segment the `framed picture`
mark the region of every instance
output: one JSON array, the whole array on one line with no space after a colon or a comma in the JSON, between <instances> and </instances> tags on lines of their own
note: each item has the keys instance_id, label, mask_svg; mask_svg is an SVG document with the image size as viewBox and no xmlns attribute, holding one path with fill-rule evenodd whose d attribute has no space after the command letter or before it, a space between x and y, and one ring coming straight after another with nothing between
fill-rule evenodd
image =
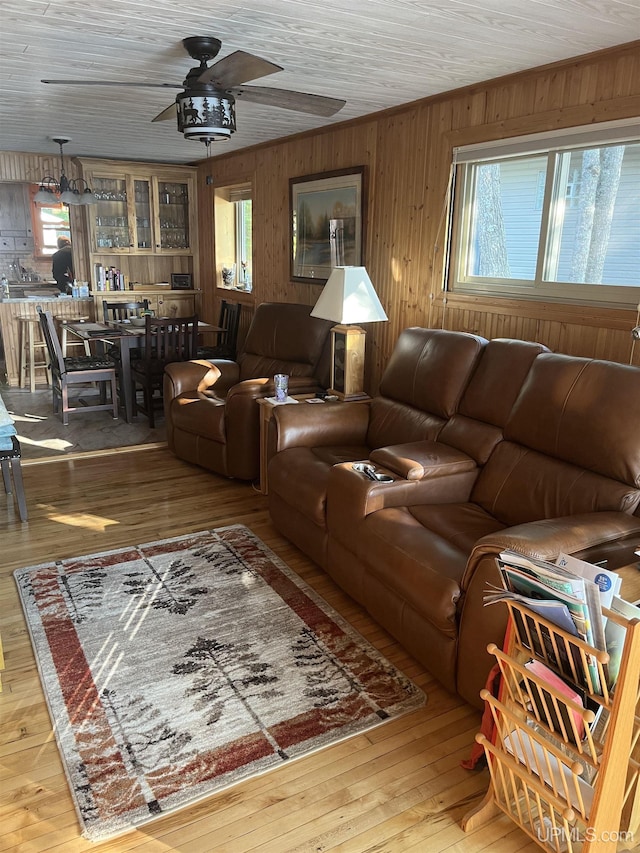
<instances>
[{"instance_id":1,"label":"framed picture","mask_svg":"<svg viewBox=\"0 0 640 853\"><path fill-rule=\"evenodd\" d=\"M189 273L171 273L171 289L176 290L188 290L192 289L192 275Z\"/></svg>"},{"instance_id":2,"label":"framed picture","mask_svg":"<svg viewBox=\"0 0 640 853\"><path fill-rule=\"evenodd\" d=\"M345 265L363 266L364 166L329 172L290 179L291 269L292 280L323 284L328 278L333 267Z\"/></svg>"}]
</instances>

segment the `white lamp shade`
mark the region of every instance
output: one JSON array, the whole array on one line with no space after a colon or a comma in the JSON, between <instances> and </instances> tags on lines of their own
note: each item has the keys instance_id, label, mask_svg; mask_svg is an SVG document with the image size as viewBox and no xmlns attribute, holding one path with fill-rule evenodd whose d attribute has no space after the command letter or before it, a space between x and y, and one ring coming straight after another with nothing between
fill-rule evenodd
<instances>
[{"instance_id":1,"label":"white lamp shade","mask_svg":"<svg viewBox=\"0 0 640 853\"><path fill-rule=\"evenodd\" d=\"M384 321L388 319L365 268L354 266L340 266L333 269L310 316L333 321L342 325Z\"/></svg>"}]
</instances>

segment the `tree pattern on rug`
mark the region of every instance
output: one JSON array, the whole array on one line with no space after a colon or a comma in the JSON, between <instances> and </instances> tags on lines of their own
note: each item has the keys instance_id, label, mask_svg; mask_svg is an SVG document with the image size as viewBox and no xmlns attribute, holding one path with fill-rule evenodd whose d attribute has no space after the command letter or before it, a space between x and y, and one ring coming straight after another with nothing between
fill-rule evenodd
<instances>
[{"instance_id":1,"label":"tree pattern on rug","mask_svg":"<svg viewBox=\"0 0 640 853\"><path fill-rule=\"evenodd\" d=\"M106 688L100 692L106 712L112 716L111 724L119 742L125 749L131 765L138 773L143 774L157 766L169 766L186 758L191 753L184 749L193 740L189 732L178 732L157 706L148 702L141 696L120 697L116 691Z\"/></svg>"},{"instance_id":2,"label":"tree pattern on rug","mask_svg":"<svg viewBox=\"0 0 640 853\"><path fill-rule=\"evenodd\" d=\"M209 593L208 587L197 585L197 574L181 558L177 558L160 574L150 560L145 559L146 570L132 571L126 573L126 579L123 584L124 592L131 595L137 595L150 598L149 606L155 609L163 609L175 615L185 615L196 603L198 598Z\"/></svg>"},{"instance_id":3,"label":"tree pattern on rug","mask_svg":"<svg viewBox=\"0 0 640 853\"><path fill-rule=\"evenodd\" d=\"M297 668L302 671L307 684L305 695L314 698L314 707L323 707L336 703L356 690L360 690L362 686L355 682L352 676L326 648L312 630L304 627L291 646L294 661Z\"/></svg>"},{"instance_id":4,"label":"tree pattern on rug","mask_svg":"<svg viewBox=\"0 0 640 853\"><path fill-rule=\"evenodd\" d=\"M92 567L77 575L70 575L61 574L60 583L64 594L68 600L71 615L74 622L80 624L90 618L90 610L101 607L103 602L104 582L107 575L104 569L100 567Z\"/></svg>"},{"instance_id":5,"label":"tree pattern on rug","mask_svg":"<svg viewBox=\"0 0 640 853\"><path fill-rule=\"evenodd\" d=\"M279 681L278 676L272 673L272 665L263 661L250 643L221 643L216 640L199 637L197 641L185 654L185 662L174 665L173 672L177 675L195 675L192 685L185 691L185 696L198 696L193 709L205 712L207 725L213 725L221 718L226 700L221 695L226 688L230 688L256 722L260 723L248 702L250 698L260 695L262 699L283 696L283 692L270 687Z\"/></svg>"}]
</instances>

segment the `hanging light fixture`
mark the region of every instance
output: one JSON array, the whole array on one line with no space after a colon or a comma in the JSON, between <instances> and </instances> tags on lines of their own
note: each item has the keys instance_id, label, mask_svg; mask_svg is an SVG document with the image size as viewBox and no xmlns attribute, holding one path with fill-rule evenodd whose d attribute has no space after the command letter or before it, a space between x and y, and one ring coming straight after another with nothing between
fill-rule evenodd
<instances>
[{"instance_id":1,"label":"hanging light fixture","mask_svg":"<svg viewBox=\"0 0 640 853\"><path fill-rule=\"evenodd\" d=\"M82 178L68 180L64 168L63 145L71 140L66 137L56 137L51 140L60 146L60 175L59 179L47 174L39 181L40 187L34 198L34 202L38 204L47 204L51 205L61 203L68 205L82 205L95 204L98 200L89 187L86 181Z\"/></svg>"}]
</instances>

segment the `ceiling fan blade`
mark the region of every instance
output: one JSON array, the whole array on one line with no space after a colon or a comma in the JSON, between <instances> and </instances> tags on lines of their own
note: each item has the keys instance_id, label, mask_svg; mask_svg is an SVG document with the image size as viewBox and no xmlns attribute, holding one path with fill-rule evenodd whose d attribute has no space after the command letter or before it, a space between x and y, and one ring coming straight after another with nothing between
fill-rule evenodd
<instances>
[{"instance_id":1,"label":"ceiling fan blade","mask_svg":"<svg viewBox=\"0 0 640 853\"><path fill-rule=\"evenodd\" d=\"M345 100L281 89L251 86L239 86L231 90L233 95L255 103L323 116L332 116L347 104Z\"/></svg>"},{"instance_id":2,"label":"ceiling fan blade","mask_svg":"<svg viewBox=\"0 0 640 853\"><path fill-rule=\"evenodd\" d=\"M163 83L159 84L139 82L123 81L65 80L41 80L42 83L49 84L80 85L114 86L135 87L170 88L184 89L183 83Z\"/></svg>"},{"instance_id":3,"label":"ceiling fan blade","mask_svg":"<svg viewBox=\"0 0 640 853\"><path fill-rule=\"evenodd\" d=\"M222 89L227 89L245 82L266 76L284 69L280 66L256 56L242 51L235 51L217 62L202 73L198 78L198 82L203 83L212 82Z\"/></svg>"},{"instance_id":4,"label":"ceiling fan blade","mask_svg":"<svg viewBox=\"0 0 640 853\"><path fill-rule=\"evenodd\" d=\"M152 119L152 122L166 121L167 120L176 119L176 103L174 102L162 111Z\"/></svg>"}]
</instances>

